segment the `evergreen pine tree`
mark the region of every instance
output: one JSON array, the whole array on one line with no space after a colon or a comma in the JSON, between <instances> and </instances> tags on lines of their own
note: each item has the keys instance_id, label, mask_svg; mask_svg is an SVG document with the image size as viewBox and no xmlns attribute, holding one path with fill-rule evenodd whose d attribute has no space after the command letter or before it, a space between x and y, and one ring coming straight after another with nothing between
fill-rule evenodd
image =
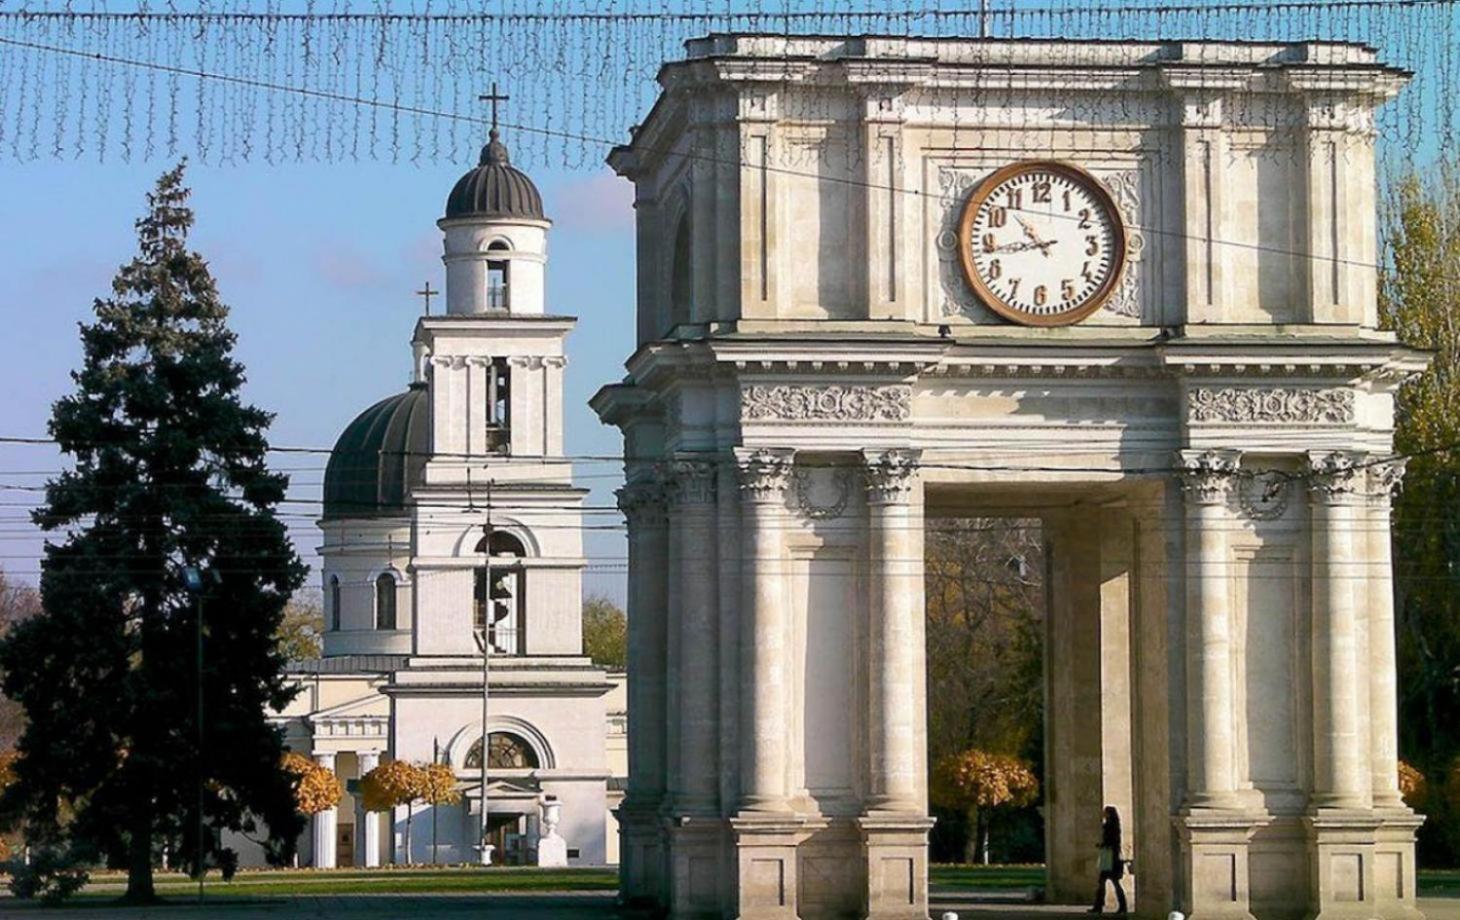
<instances>
[{"instance_id":1,"label":"evergreen pine tree","mask_svg":"<svg viewBox=\"0 0 1460 920\"><path fill-rule=\"evenodd\" d=\"M17 780L0 799L0 813L10 825L24 824L30 841L64 843L129 871L127 900L153 899L152 866L163 845L194 872L199 779L205 780L204 814L210 827L267 833L271 857L285 859L303 827L281 759L282 735L265 721L265 707L282 707L290 697L275 636L287 602L307 574L275 513L288 479L266 468L266 430L273 416L241 401L244 367L231 356L235 340L206 262L185 246L193 220L181 165L161 177L137 226L141 251L114 278L111 297L94 302L95 321L81 326L84 366L74 374L75 392L55 403L49 430L75 467L50 481L35 520L59 537L46 548L41 583L43 611L13 629L0 646L5 692L23 705L27 715ZM197 738L195 636L201 617L203 634L203 744ZM205 864L232 865L211 831L205 834ZM201 570L205 587L197 597L187 591L185 567Z\"/></svg>"}]
</instances>

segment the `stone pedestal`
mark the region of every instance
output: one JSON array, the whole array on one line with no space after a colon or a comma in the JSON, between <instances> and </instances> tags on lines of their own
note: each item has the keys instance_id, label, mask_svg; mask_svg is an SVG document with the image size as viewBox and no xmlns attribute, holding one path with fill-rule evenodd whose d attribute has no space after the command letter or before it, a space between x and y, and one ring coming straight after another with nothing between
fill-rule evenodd
<instances>
[{"instance_id":1,"label":"stone pedestal","mask_svg":"<svg viewBox=\"0 0 1460 920\"><path fill-rule=\"evenodd\" d=\"M703 918L707 920L718 920L722 915L720 910L722 889L724 881L721 862L721 845L724 833L723 819L711 817L692 817L681 816L665 821L670 865L669 896L669 913L673 918Z\"/></svg>"},{"instance_id":2,"label":"stone pedestal","mask_svg":"<svg viewBox=\"0 0 1460 920\"><path fill-rule=\"evenodd\" d=\"M865 849L867 877L863 916L867 920L926 920L928 916L928 883L927 836L934 823L932 818L914 814L873 814L861 816L858 822Z\"/></svg>"},{"instance_id":3,"label":"stone pedestal","mask_svg":"<svg viewBox=\"0 0 1460 920\"><path fill-rule=\"evenodd\" d=\"M1370 809L1331 809L1323 808L1307 819L1312 861L1310 907L1312 920L1364 920L1387 915L1378 911L1375 894L1375 840L1380 821Z\"/></svg>"},{"instance_id":4,"label":"stone pedestal","mask_svg":"<svg viewBox=\"0 0 1460 920\"><path fill-rule=\"evenodd\" d=\"M1401 920L1422 920L1423 915L1416 906L1416 883L1414 837L1424 818L1406 807L1375 810L1381 822L1375 832L1373 859L1373 889L1376 916Z\"/></svg>"},{"instance_id":5,"label":"stone pedestal","mask_svg":"<svg viewBox=\"0 0 1460 920\"><path fill-rule=\"evenodd\" d=\"M797 847L825 823L793 815L769 815L758 813L744 813L730 821L735 837L739 920L796 920L798 893Z\"/></svg>"},{"instance_id":6,"label":"stone pedestal","mask_svg":"<svg viewBox=\"0 0 1460 920\"><path fill-rule=\"evenodd\" d=\"M660 904L666 881L664 831L656 809L627 799L617 812L620 834L620 898L628 907L651 908Z\"/></svg>"},{"instance_id":7,"label":"stone pedestal","mask_svg":"<svg viewBox=\"0 0 1460 920\"><path fill-rule=\"evenodd\" d=\"M1249 874L1249 845L1254 833L1268 822L1267 815L1230 810L1188 809L1178 820L1187 874L1187 888L1184 899L1188 912L1188 920L1253 920Z\"/></svg>"}]
</instances>

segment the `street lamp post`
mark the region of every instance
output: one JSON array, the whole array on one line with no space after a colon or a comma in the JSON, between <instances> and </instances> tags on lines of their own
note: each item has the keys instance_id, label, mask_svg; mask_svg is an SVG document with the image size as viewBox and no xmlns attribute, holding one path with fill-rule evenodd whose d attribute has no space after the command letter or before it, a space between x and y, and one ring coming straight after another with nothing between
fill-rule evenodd
<instances>
[{"instance_id":1,"label":"street lamp post","mask_svg":"<svg viewBox=\"0 0 1460 920\"><path fill-rule=\"evenodd\" d=\"M204 785L205 779L204 748L205 742L204 721L203 594L203 579L200 570L192 565L183 569L184 584L193 597L195 610L196 717L198 755L198 768L196 798L196 854L195 869L198 881L198 903L202 903L204 896Z\"/></svg>"},{"instance_id":2,"label":"street lamp post","mask_svg":"<svg viewBox=\"0 0 1460 920\"><path fill-rule=\"evenodd\" d=\"M481 629L475 636L482 655L482 703L481 714L483 729L480 762L480 816L479 843L482 865L487 866L491 864L491 853L488 842L488 765L490 741L488 722L490 699L489 682L490 656L489 628L492 612L492 585L491 554L492 524L491 518L492 480L487 483L486 517L482 526L484 565L483 610Z\"/></svg>"}]
</instances>

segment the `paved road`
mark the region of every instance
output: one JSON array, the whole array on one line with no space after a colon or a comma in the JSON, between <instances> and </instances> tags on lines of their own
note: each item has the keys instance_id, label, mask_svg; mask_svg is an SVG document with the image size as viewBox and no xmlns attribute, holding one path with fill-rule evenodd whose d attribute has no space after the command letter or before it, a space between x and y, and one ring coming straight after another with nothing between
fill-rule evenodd
<instances>
[{"instance_id":1,"label":"paved road","mask_svg":"<svg viewBox=\"0 0 1460 920\"><path fill-rule=\"evenodd\" d=\"M106 901L87 901L57 912L9 899L0 900L0 918L31 919L69 917L79 920L219 920L281 920L285 918L305 920L434 920L438 918L489 917L493 920L643 920L644 915L616 909L609 894L477 895L379 895L301 896L266 899L211 899L201 907L177 901L160 908L119 908ZM1089 915L1067 907L1019 905L1008 903L968 903L954 895L935 895L933 918L939 918L944 910L956 910L961 920L1083 920ZM1420 903L1429 920L1460 920L1460 900L1425 900Z\"/></svg>"}]
</instances>

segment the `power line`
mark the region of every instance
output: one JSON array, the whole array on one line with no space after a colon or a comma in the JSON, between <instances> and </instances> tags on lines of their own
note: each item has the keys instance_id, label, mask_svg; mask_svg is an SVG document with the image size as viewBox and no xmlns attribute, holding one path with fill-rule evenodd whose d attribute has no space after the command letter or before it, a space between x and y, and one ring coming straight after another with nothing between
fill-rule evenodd
<instances>
[{"instance_id":1,"label":"power line","mask_svg":"<svg viewBox=\"0 0 1460 920\"><path fill-rule=\"evenodd\" d=\"M394 114L415 115L485 125L486 121L479 117L370 98L266 81L52 45L0 37L0 44L86 59L91 61L142 68L168 74L275 92L291 93L304 97L386 110ZM936 200L942 197L940 193L858 179L765 164L753 164L743 159L722 157L694 149L681 149L667 145L638 148L700 162L735 166L864 190L878 190ZM1149 235L1169 238L1184 242L1190 240L1243 250L1299 258L1382 272L1384 264L1290 248L1226 239L1130 222L1126 227ZM621 146L622 142L593 135L518 123L501 122L502 127L555 140L565 140L611 148ZM1415 3L1457 4L1460 0L1411 0ZM1079 217L1039 213L1043 216L1077 222ZM1314 8L1328 8L1331 4L1315 4ZM1031 213L1030 209L1010 208Z\"/></svg>"}]
</instances>

